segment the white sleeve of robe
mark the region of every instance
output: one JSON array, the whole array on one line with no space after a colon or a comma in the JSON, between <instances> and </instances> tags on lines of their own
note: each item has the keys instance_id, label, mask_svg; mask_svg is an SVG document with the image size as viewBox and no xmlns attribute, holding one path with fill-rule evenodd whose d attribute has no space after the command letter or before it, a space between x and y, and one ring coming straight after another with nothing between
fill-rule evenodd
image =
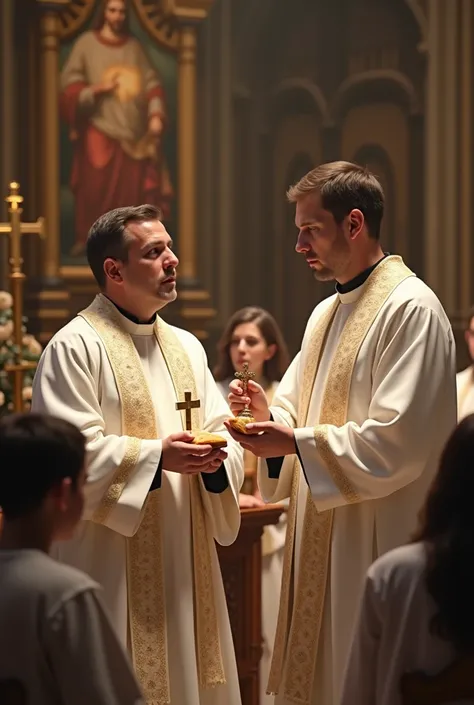
<instances>
[{"instance_id":1,"label":"white sleeve of robe","mask_svg":"<svg viewBox=\"0 0 474 705\"><path fill-rule=\"evenodd\" d=\"M385 497L416 480L424 469L430 445L430 435L437 426L437 419L444 402L452 396L454 353L451 341L436 312L427 307L407 305L400 313L395 332L377 360L372 377L372 397L366 420L360 424L351 421L340 427L328 425L295 429L295 438L307 482L318 510L323 511L347 504L347 500L336 485L317 444L318 432L325 431L329 448L340 468L361 501ZM274 420L295 427L299 392L302 375L297 357L283 379L271 409ZM294 456L286 456L278 480L269 478L266 461L259 463L259 482L263 496L268 501L279 501L290 494Z\"/></svg>"},{"instance_id":2,"label":"white sleeve of robe","mask_svg":"<svg viewBox=\"0 0 474 705\"><path fill-rule=\"evenodd\" d=\"M317 444L318 432L325 431L330 452L361 501L385 497L414 481L420 476L426 464L431 434L435 433L443 406L452 395L454 355L451 339L435 311L427 307L407 305L403 310L395 331L377 360L372 373L372 396L366 420L360 424L350 421L340 427L329 425L295 429L295 438L307 481L318 510L324 511L347 504L347 500L336 485Z\"/></svg>"},{"instance_id":3,"label":"white sleeve of robe","mask_svg":"<svg viewBox=\"0 0 474 705\"><path fill-rule=\"evenodd\" d=\"M228 455L224 465L229 485L222 493L215 493L207 491L201 478L201 493L203 498L209 530L216 541L222 545L230 545L236 539L240 526L239 492L244 480L243 448L230 437L223 423L233 415L226 402L223 398L209 369L204 349L200 345L203 357L202 362L205 369L204 395L203 431L219 434L226 438L228 444L225 449Z\"/></svg>"},{"instance_id":4,"label":"white sleeve of robe","mask_svg":"<svg viewBox=\"0 0 474 705\"><path fill-rule=\"evenodd\" d=\"M300 383L300 369L301 353L298 353L288 368L279 385L274 396L270 410L273 420L277 423L281 423L293 428L296 426ZM268 476L268 466L265 460L259 459L258 466L258 483L263 499L267 502L282 502L290 497L293 471L295 456L291 455L284 458L279 478L274 480Z\"/></svg>"},{"instance_id":5,"label":"white sleeve of robe","mask_svg":"<svg viewBox=\"0 0 474 705\"><path fill-rule=\"evenodd\" d=\"M369 574L366 578L362 599L359 610L359 615L351 645L344 679L340 705L377 705L376 701L378 664L382 627L382 623L373 582Z\"/></svg>"},{"instance_id":6,"label":"white sleeve of robe","mask_svg":"<svg viewBox=\"0 0 474 705\"><path fill-rule=\"evenodd\" d=\"M32 411L57 416L77 426L86 437L88 460L88 481L86 485L84 519L91 521L124 458L129 441L129 437L110 434L105 435L105 424L98 399L99 355L94 353L94 349L86 346L83 336L73 333L68 338L54 341L45 348L36 373L33 386ZM125 485L120 497L103 522L108 528L125 536L133 536L139 526L142 510L161 458L162 444L160 439L141 440L138 460Z\"/></svg>"}]
</instances>

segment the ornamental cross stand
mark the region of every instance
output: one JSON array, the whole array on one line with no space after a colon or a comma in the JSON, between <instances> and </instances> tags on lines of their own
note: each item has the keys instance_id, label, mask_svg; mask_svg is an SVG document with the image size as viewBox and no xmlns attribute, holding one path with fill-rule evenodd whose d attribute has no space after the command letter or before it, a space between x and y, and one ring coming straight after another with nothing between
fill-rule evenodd
<instances>
[{"instance_id":1,"label":"ornamental cross stand","mask_svg":"<svg viewBox=\"0 0 474 705\"><path fill-rule=\"evenodd\" d=\"M248 381L256 377L255 372L250 372L249 369L248 362L244 362L242 371L236 372L234 376L242 382L242 394L245 395L247 394L248 386ZM238 415L240 417L249 418L253 418L250 409L247 403L242 410Z\"/></svg>"},{"instance_id":2,"label":"ornamental cross stand","mask_svg":"<svg viewBox=\"0 0 474 705\"><path fill-rule=\"evenodd\" d=\"M36 234L43 238L45 234L44 219L40 217L36 222L26 223L21 221L23 197L19 193L19 185L16 181L9 184L10 192L5 199L10 217L10 223L0 223L0 233L9 236L9 278L11 282L11 292L13 299L13 338L15 346L15 363L5 366L5 370L13 375L14 385L14 412L21 412L23 408L23 400L22 393L24 372L36 368L36 363L23 360L22 355L23 327L23 287L26 277L22 269L23 259L21 255L21 236L27 234Z\"/></svg>"},{"instance_id":3,"label":"ornamental cross stand","mask_svg":"<svg viewBox=\"0 0 474 705\"><path fill-rule=\"evenodd\" d=\"M191 416L192 409L196 409L200 408L200 400L192 400L192 396L191 392L187 391L184 394L185 400L181 402L176 402L176 409L180 411L185 410L185 430L191 432L192 430L192 414Z\"/></svg>"}]
</instances>

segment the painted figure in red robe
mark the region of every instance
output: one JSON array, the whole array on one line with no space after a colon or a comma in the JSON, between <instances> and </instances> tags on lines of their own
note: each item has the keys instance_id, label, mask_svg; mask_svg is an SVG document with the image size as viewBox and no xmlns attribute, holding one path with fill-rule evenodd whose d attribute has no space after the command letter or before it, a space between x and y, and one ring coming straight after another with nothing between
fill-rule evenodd
<instances>
[{"instance_id":1,"label":"painted figure in red robe","mask_svg":"<svg viewBox=\"0 0 474 705\"><path fill-rule=\"evenodd\" d=\"M162 156L161 141L166 121L164 93L159 77L137 39L129 33L126 2L122 0L105 0L99 14L95 29L84 33L77 39L62 70L60 104L62 117L68 125L74 151L71 179L71 188L75 198L75 242L70 254L79 255L83 253L89 226L103 213L117 207L150 203L158 205L167 219L173 194L168 170Z\"/></svg>"}]
</instances>

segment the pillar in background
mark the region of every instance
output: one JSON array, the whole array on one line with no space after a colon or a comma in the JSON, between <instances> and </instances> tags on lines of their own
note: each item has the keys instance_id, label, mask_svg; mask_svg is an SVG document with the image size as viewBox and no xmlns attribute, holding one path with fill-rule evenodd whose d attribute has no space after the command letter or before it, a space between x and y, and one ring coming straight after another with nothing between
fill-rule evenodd
<instances>
[{"instance_id":1,"label":"pillar in background","mask_svg":"<svg viewBox=\"0 0 474 705\"><path fill-rule=\"evenodd\" d=\"M463 327L467 313L473 301L473 288L474 269L472 261L474 171L472 162L474 157L473 144L474 117L473 111L474 12L471 0L430 0L427 4L426 45L428 56L428 71L426 89L425 171L426 175L425 208L425 278L439 296L457 332Z\"/></svg>"}]
</instances>

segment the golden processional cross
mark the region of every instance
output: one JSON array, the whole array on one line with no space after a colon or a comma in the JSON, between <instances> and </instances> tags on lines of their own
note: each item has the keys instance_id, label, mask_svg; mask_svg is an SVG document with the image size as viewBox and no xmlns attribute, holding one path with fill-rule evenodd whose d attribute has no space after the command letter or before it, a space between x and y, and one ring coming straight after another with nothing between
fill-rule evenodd
<instances>
[{"instance_id":1,"label":"golden processional cross","mask_svg":"<svg viewBox=\"0 0 474 705\"><path fill-rule=\"evenodd\" d=\"M10 182L10 194L5 198L8 208L10 223L0 223L0 233L9 236L9 278L11 282L11 292L13 299L13 337L15 349L15 356L14 363L5 366L6 371L12 373L14 382L14 412L21 412L23 408L23 400L22 393L24 372L36 368L36 363L22 360L23 328L23 287L26 276L22 270L23 259L21 255L21 239L23 234L36 234L43 238L45 234L44 219L40 217L36 222L28 223L21 222L23 197L19 193L19 184L15 182Z\"/></svg>"},{"instance_id":2,"label":"golden processional cross","mask_svg":"<svg viewBox=\"0 0 474 705\"><path fill-rule=\"evenodd\" d=\"M243 362L243 368L241 372L235 372L234 376L242 382L242 394L246 396L248 389L248 382L256 377L256 373L249 371L249 367L248 362ZM250 417L252 416L248 405L245 405L244 409L239 413L239 416L244 417Z\"/></svg>"},{"instance_id":3,"label":"golden processional cross","mask_svg":"<svg viewBox=\"0 0 474 705\"><path fill-rule=\"evenodd\" d=\"M181 402L176 402L176 409L181 411L185 410L185 427L188 432L192 431L192 409L196 409L200 408L200 400L192 400L192 396L191 392L187 391L184 394L185 399Z\"/></svg>"}]
</instances>

